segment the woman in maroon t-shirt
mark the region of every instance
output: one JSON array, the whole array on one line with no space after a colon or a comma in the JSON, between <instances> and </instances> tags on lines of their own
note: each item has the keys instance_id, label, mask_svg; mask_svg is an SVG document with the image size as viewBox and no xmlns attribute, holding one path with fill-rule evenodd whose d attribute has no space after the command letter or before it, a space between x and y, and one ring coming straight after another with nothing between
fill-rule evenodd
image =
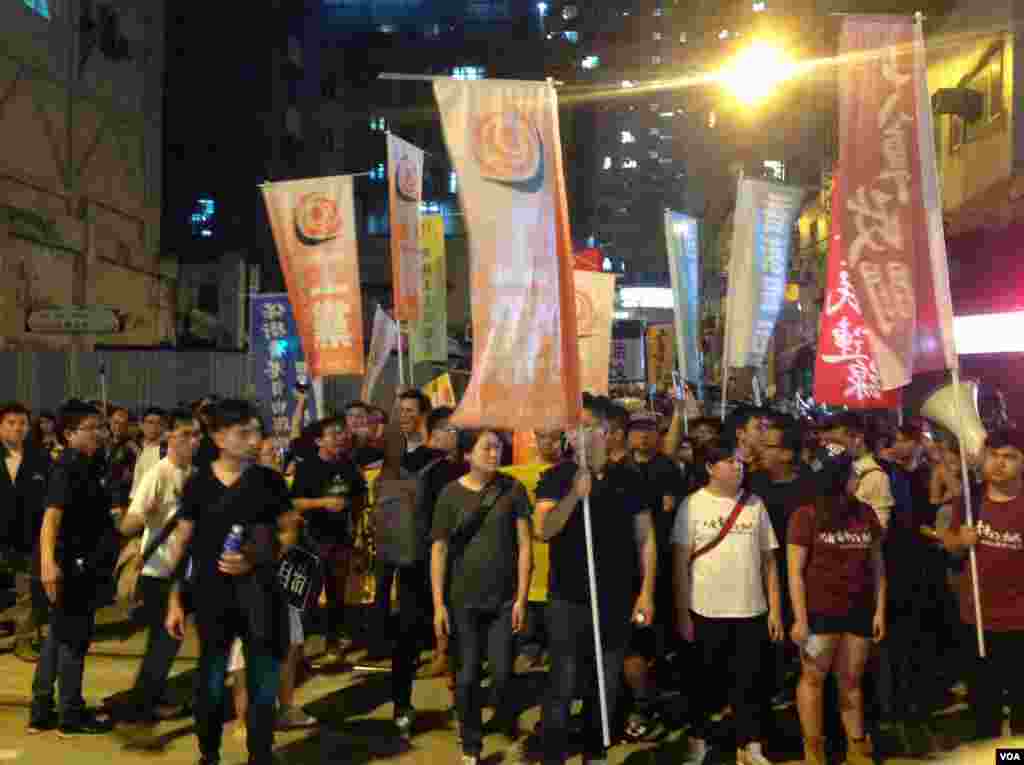
<instances>
[{"instance_id":1,"label":"woman in maroon t-shirt","mask_svg":"<svg viewBox=\"0 0 1024 765\"><path fill-rule=\"evenodd\" d=\"M870 640L881 641L885 632L886 582L881 547L882 530L872 508L855 500L856 480L848 470L837 469L821 497L813 505L799 508L790 518L787 534L789 584L795 622L790 636L801 648L802 670L797 692L798 710L805 742L806 765L825 765L823 729L823 685L830 670L836 673L840 693L842 722L849 740L847 765L871 765L871 744L864 731L861 680L870 649Z\"/></svg>"}]
</instances>

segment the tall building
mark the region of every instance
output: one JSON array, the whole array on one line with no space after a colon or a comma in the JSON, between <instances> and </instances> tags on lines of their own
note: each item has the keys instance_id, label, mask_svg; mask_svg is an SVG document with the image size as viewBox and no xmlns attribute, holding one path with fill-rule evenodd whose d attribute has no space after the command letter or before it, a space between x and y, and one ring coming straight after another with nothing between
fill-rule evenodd
<instances>
[{"instance_id":1,"label":"tall building","mask_svg":"<svg viewBox=\"0 0 1024 765\"><path fill-rule=\"evenodd\" d=\"M161 264L161 137L163 116L164 4L161 0L9 0L0 6L0 204L0 348L89 349L95 341L116 344L156 344L173 339L174 282L164 274ZM107 335L40 333L31 315L43 309L72 306L109 308L120 317L119 332ZM62 325L72 333L82 328Z\"/></svg>"}]
</instances>

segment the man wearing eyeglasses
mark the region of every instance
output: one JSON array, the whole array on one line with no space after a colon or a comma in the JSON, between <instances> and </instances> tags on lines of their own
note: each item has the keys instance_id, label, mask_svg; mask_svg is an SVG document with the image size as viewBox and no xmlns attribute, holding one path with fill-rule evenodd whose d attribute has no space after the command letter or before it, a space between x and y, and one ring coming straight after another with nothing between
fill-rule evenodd
<instances>
[{"instance_id":1,"label":"man wearing eyeglasses","mask_svg":"<svg viewBox=\"0 0 1024 765\"><path fill-rule=\"evenodd\" d=\"M110 721L87 711L82 693L84 662L93 634L100 578L95 560L96 551L105 535L112 530L109 495L102 486L92 462L100 446L98 432L100 423L98 411L86 405L75 402L62 408L59 418L67 445L51 474L38 548L39 581L52 607L49 633L42 647L33 682L33 695L28 732L32 734L57 728L61 737L107 732L111 729ZM59 720L54 705L54 687L59 687Z\"/></svg>"},{"instance_id":2,"label":"man wearing eyeglasses","mask_svg":"<svg viewBox=\"0 0 1024 765\"><path fill-rule=\"evenodd\" d=\"M567 755L570 705L576 693L577 677L584 681L584 762L594 765L606 762L596 681L583 670L584 660L593 650L593 623L591 615L583 508L585 498L590 498L593 549L600 614L607 711L612 720L621 683L623 663L633 624L650 624L654 617L654 599L657 556L653 519L642 500L645 495L633 469L627 465L610 463L607 458L607 423L603 412L587 408L584 427L571 433L577 462L563 462L543 474L536 492L536 533L550 544L549 594L547 617L551 662L551 685L543 716L543 752L545 763L565 763ZM634 572L642 572L642 584L637 595ZM525 750L521 759L531 757Z\"/></svg>"}]
</instances>

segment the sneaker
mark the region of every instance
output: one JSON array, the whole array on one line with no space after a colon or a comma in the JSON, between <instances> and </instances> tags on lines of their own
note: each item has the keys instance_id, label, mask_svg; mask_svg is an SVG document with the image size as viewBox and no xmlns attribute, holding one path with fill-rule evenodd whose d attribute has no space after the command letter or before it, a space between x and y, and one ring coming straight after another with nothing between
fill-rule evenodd
<instances>
[{"instance_id":1,"label":"sneaker","mask_svg":"<svg viewBox=\"0 0 1024 765\"><path fill-rule=\"evenodd\" d=\"M316 726L318 723L317 719L309 715L299 707L288 705L290 706L283 706L279 709L275 726L277 730L285 730L310 727Z\"/></svg>"},{"instance_id":2,"label":"sneaker","mask_svg":"<svg viewBox=\"0 0 1024 765\"><path fill-rule=\"evenodd\" d=\"M684 762L685 765L703 765L707 761L710 749L706 740L690 737L690 750Z\"/></svg>"},{"instance_id":3,"label":"sneaker","mask_svg":"<svg viewBox=\"0 0 1024 765\"><path fill-rule=\"evenodd\" d=\"M411 733L416 717L416 711L411 707L403 708L395 711L394 722L401 736L408 737Z\"/></svg>"},{"instance_id":4,"label":"sneaker","mask_svg":"<svg viewBox=\"0 0 1024 765\"><path fill-rule=\"evenodd\" d=\"M114 729L113 721L107 716L102 717L90 712L84 712L62 720L57 732L59 738L71 738L84 735L96 735L109 733Z\"/></svg>"},{"instance_id":5,"label":"sneaker","mask_svg":"<svg viewBox=\"0 0 1024 765\"><path fill-rule=\"evenodd\" d=\"M764 756L761 744L758 742L751 742L746 747L737 750L737 761L738 765L772 765L770 760Z\"/></svg>"},{"instance_id":6,"label":"sneaker","mask_svg":"<svg viewBox=\"0 0 1024 765\"><path fill-rule=\"evenodd\" d=\"M44 711L35 711L30 715L30 719L26 731L27 735L36 735L48 731L55 730L59 724L58 718L55 710L51 709Z\"/></svg>"}]
</instances>

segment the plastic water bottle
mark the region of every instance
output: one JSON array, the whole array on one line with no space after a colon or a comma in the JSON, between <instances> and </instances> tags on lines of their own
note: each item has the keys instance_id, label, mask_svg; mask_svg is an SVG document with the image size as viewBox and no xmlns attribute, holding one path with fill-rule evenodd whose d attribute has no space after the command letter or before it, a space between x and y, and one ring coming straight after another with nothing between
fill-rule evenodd
<instances>
[{"instance_id":1,"label":"plastic water bottle","mask_svg":"<svg viewBox=\"0 0 1024 765\"><path fill-rule=\"evenodd\" d=\"M244 526L236 524L232 526L229 534L226 538L224 543L223 550L223 554L230 554L239 553L241 549L244 535Z\"/></svg>"}]
</instances>

